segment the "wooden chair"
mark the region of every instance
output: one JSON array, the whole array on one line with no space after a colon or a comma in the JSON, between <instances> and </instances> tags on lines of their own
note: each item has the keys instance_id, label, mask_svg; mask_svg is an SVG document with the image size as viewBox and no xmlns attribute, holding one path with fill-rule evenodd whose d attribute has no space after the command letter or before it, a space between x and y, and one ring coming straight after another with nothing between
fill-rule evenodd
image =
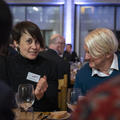
<instances>
[{"instance_id":1,"label":"wooden chair","mask_svg":"<svg viewBox=\"0 0 120 120\"><path fill-rule=\"evenodd\" d=\"M67 82L68 82L67 78L67 74L65 74L64 77L64 79L59 79L58 82L58 91L59 89L58 96L58 106L60 110L67 110L67 106L66 102L67 98Z\"/></svg>"}]
</instances>

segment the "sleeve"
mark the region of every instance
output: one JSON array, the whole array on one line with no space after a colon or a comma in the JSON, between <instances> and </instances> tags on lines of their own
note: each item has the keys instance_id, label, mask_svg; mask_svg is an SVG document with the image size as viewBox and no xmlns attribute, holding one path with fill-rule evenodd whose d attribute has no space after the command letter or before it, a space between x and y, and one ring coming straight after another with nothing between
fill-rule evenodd
<instances>
[{"instance_id":1,"label":"sleeve","mask_svg":"<svg viewBox=\"0 0 120 120\"><path fill-rule=\"evenodd\" d=\"M51 63L50 69L48 77L48 88L46 94L46 96L49 102L49 108L53 109L51 110L56 110L57 108L57 103L58 99L57 101L58 91L58 75L57 68L56 64L53 64Z\"/></svg>"},{"instance_id":2,"label":"sleeve","mask_svg":"<svg viewBox=\"0 0 120 120\"><path fill-rule=\"evenodd\" d=\"M84 80L86 79L85 76L84 71L80 69L77 73L76 76L75 82L73 88L77 88L81 89L83 95L87 94L86 93L86 89L85 85L86 87Z\"/></svg>"},{"instance_id":3,"label":"sleeve","mask_svg":"<svg viewBox=\"0 0 120 120\"><path fill-rule=\"evenodd\" d=\"M80 71L78 71L76 75L75 83L74 84L74 88L81 88L80 83Z\"/></svg>"}]
</instances>

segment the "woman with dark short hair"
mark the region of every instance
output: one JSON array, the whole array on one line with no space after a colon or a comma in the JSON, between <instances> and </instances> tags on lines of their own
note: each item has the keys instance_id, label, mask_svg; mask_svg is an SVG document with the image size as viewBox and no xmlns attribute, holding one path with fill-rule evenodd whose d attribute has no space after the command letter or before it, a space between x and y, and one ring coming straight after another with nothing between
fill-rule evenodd
<instances>
[{"instance_id":1,"label":"woman with dark short hair","mask_svg":"<svg viewBox=\"0 0 120 120\"><path fill-rule=\"evenodd\" d=\"M33 107L35 112L36 111L52 111L57 110L57 87L58 89L57 74L56 65L44 58L39 55L40 50L41 46L43 49L44 43L44 41L41 34L40 30L38 26L32 22L28 21L24 21L16 24L13 28L12 34L12 38L16 47L18 50L19 54L15 56L8 56L7 59L7 76L10 82L10 86L13 88L14 92L18 92L17 91L19 84L33 84L35 89L35 94L36 98Z\"/></svg>"}]
</instances>

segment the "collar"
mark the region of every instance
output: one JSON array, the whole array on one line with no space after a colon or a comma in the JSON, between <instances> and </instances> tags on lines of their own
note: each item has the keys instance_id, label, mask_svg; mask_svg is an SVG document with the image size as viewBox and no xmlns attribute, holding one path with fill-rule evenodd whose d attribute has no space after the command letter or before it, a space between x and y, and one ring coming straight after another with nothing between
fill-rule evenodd
<instances>
[{"instance_id":1,"label":"collar","mask_svg":"<svg viewBox=\"0 0 120 120\"><path fill-rule=\"evenodd\" d=\"M118 58L116 54L114 54L113 62L112 63L110 68L109 69L109 75L104 74L106 73L101 72L96 69L92 68L92 75L91 76L97 75L101 77L105 77L110 75L110 73L111 75L114 69L117 70L119 70L118 63Z\"/></svg>"},{"instance_id":2,"label":"collar","mask_svg":"<svg viewBox=\"0 0 120 120\"><path fill-rule=\"evenodd\" d=\"M54 49L51 50L55 51L58 55L58 51Z\"/></svg>"},{"instance_id":3,"label":"collar","mask_svg":"<svg viewBox=\"0 0 120 120\"><path fill-rule=\"evenodd\" d=\"M40 56L39 55L35 58L37 59L31 60L27 58L26 58L19 53L16 57L18 61L23 63L26 64L35 64L39 61L40 57L39 59Z\"/></svg>"},{"instance_id":4,"label":"collar","mask_svg":"<svg viewBox=\"0 0 120 120\"><path fill-rule=\"evenodd\" d=\"M62 54L58 56L62 57L60 58L63 58L63 54Z\"/></svg>"}]
</instances>

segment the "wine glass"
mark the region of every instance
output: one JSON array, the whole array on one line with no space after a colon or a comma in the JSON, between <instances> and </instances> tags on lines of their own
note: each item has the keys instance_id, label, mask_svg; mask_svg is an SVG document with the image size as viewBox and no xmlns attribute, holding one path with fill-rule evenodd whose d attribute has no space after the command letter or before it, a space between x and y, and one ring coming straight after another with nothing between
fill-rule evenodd
<instances>
[{"instance_id":1,"label":"wine glass","mask_svg":"<svg viewBox=\"0 0 120 120\"><path fill-rule=\"evenodd\" d=\"M18 106L18 108L25 111L26 112L30 111L29 110L29 107L30 109L33 104L35 100L34 91L33 85L31 84L20 84L18 87L18 92L16 94L16 102ZM32 108L31 111L33 112Z\"/></svg>"},{"instance_id":2,"label":"wine glass","mask_svg":"<svg viewBox=\"0 0 120 120\"><path fill-rule=\"evenodd\" d=\"M67 99L67 105L70 110L74 111L75 108L77 103L78 99L82 99L84 97L80 88L70 88L69 90L68 88Z\"/></svg>"}]
</instances>

